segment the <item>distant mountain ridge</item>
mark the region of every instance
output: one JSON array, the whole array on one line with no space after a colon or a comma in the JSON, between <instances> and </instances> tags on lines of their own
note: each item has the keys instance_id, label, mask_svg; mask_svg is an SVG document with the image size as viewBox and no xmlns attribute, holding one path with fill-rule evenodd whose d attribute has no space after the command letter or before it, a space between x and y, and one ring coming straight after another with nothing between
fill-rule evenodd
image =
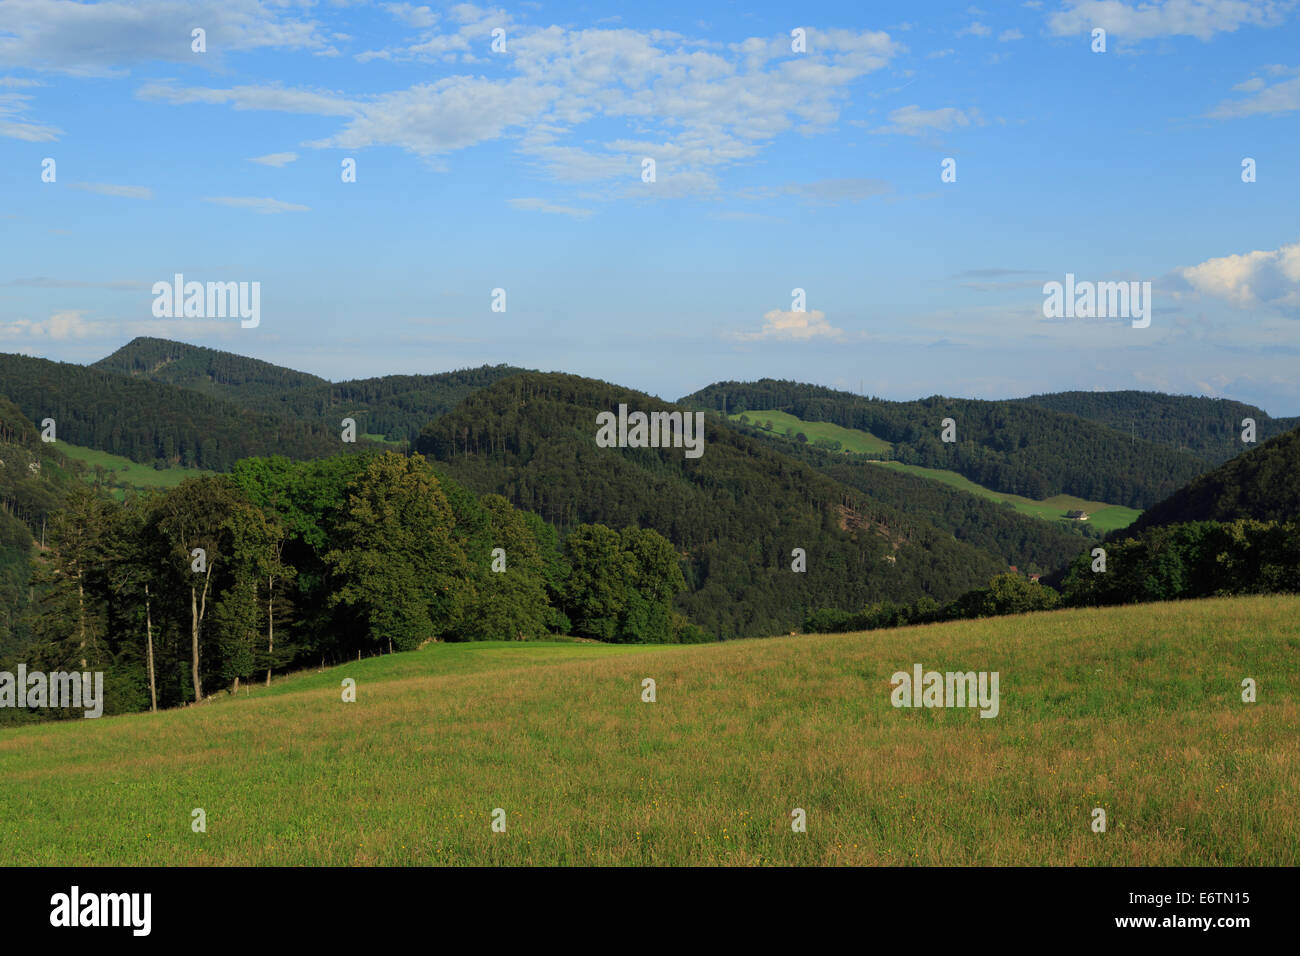
<instances>
[{"instance_id":1,"label":"distant mountain ridge","mask_svg":"<svg viewBox=\"0 0 1300 956\"><path fill-rule=\"evenodd\" d=\"M1259 407L1229 399L1124 390L1120 391L1075 391L1036 395L1008 401L1052 409L1100 423L1121 433L1190 452L1216 465L1249 449L1241 440L1243 419L1252 419L1256 424L1258 442L1300 426L1300 417L1274 418Z\"/></svg>"},{"instance_id":2,"label":"distant mountain ridge","mask_svg":"<svg viewBox=\"0 0 1300 956\"><path fill-rule=\"evenodd\" d=\"M361 433L382 435L391 441L411 441L425 424L452 409L470 393L523 370L506 364L423 375L399 374L337 382L229 352L162 339L139 337L91 367L197 391L264 413L294 417L335 429L343 417L354 418Z\"/></svg>"}]
</instances>

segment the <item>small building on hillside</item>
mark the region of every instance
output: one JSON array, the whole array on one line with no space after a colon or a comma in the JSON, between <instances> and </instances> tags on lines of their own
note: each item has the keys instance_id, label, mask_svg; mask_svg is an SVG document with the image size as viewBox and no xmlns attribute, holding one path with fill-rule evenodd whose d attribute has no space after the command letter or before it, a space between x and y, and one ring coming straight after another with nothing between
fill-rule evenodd
<instances>
[{"instance_id":1,"label":"small building on hillside","mask_svg":"<svg viewBox=\"0 0 1300 956\"><path fill-rule=\"evenodd\" d=\"M1080 510L1072 510L1066 513L1066 518L1073 520L1086 521L1090 518L1087 512Z\"/></svg>"}]
</instances>

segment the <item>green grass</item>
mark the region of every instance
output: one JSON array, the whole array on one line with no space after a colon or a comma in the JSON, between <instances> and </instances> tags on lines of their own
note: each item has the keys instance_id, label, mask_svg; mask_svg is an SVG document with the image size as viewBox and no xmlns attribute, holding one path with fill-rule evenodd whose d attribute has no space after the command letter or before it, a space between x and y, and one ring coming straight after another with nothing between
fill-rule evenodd
<instances>
[{"instance_id":1,"label":"green grass","mask_svg":"<svg viewBox=\"0 0 1300 956\"><path fill-rule=\"evenodd\" d=\"M768 421L772 422L774 434L784 436L785 428L791 428L796 433L803 432L811 443L818 439L840 440L843 450L856 453L874 455L887 453L892 450L892 444L866 431L846 428L830 423L805 421L789 413L772 410L765 410L732 414L729 418L737 422L743 414L751 424L762 428Z\"/></svg>"},{"instance_id":2,"label":"green grass","mask_svg":"<svg viewBox=\"0 0 1300 956\"><path fill-rule=\"evenodd\" d=\"M55 447L71 459L84 463L92 469L87 477L93 477L93 468L99 466L106 470L109 485L119 492L124 488L173 488L188 478L214 473L200 469L175 467L159 470L150 465L134 462L125 457L70 444L60 441Z\"/></svg>"},{"instance_id":3,"label":"green grass","mask_svg":"<svg viewBox=\"0 0 1300 956\"><path fill-rule=\"evenodd\" d=\"M953 471L905 464L894 461L873 462L873 463L939 481L952 487L996 501L1008 501L1021 513L1052 520L1065 519L1068 511L1081 510L1089 513L1088 524L1104 532L1108 532L1130 526L1140 515L1142 511L1122 506L1087 500L1071 495L1056 495L1041 501L1021 496L995 491L980 485Z\"/></svg>"},{"instance_id":4,"label":"green grass","mask_svg":"<svg viewBox=\"0 0 1300 956\"><path fill-rule=\"evenodd\" d=\"M681 647L615 647L587 644L447 644L294 676L271 687L173 712L52 723L0 730L0 836L9 864L77 865L230 864L868 864L1293 865L1300 861L1300 667L1300 596L1269 596L1048 613L845 635L821 635ZM1000 715L989 720L968 709L896 709L890 705L890 676L918 662L928 669L1000 672ZM1245 676L1258 681L1259 702L1242 703L1239 686ZM342 703L339 686L346 676L357 680L357 703ZM492 833L489 816L498 806L506 811L507 832ZM1089 829L1093 807L1107 810L1107 832ZM657 702L640 701L644 677L657 680ZM206 810L207 833L191 832L191 810ZM807 811L807 833L791 832L790 812Z\"/></svg>"}]
</instances>

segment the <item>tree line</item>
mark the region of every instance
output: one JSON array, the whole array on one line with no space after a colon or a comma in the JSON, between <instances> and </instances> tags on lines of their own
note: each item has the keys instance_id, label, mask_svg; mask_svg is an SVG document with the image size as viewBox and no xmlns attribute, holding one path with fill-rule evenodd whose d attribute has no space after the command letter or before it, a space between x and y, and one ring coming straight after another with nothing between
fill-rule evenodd
<instances>
[{"instance_id":1,"label":"tree line","mask_svg":"<svg viewBox=\"0 0 1300 956\"><path fill-rule=\"evenodd\" d=\"M652 530L583 524L561 539L553 527L495 495L477 496L418 457L389 452L300 461L279 457L245 459L229 474L192 478L169 490L133 496L119 505L87 486L74 487L52 521L32 575L33 601L30 642L1 663L11 672L20 660L30 669L104 671L108 714L187 704L288 669L419 647L428 642L543 638L558 633L622 642L691 642L709 639L673 610L673 599L685 583L670 543ZM0 720L32 716L5 710Z\"/></svg>"},{"instance_id":2,"label":"tree line","mask_svg":"<svg viewBox=\"0 0 1300 956\"><path fill-rule=\"evenodd\" d=\"M1153 527L1130 536L1111 540L1077 556L1068 566L1036 582L1012 573L995 576L985 588L975 589L944 605L927 599L912 603L877 602L855 611L832 608L822 608L806 617L803 628L810 632L843 632L1021 613L1064 607L1089 607L1226 596L1277 593L1300 593L1300 518L1284 522L1241 519L1228 522L1199 521Z\"/></svg>"}]
</instances>

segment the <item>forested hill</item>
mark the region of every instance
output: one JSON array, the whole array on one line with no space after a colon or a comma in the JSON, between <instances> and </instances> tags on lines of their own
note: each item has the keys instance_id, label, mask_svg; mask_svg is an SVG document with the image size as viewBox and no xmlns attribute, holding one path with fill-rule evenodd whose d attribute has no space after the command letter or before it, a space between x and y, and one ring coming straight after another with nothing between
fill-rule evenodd
<instances>
[{"instance_id":1,"label":"forested hill","mask_svg":"<svg viewBox=\"0 0 1300 956\"><path fill-rule=\"evenodd\" d=\"M804 420L828 422L869 432L894 444L892 457L904 463L952 470L987 488L1041 500L1059 493L1146 509L1211 467L1202 458L1071 415L1023 403L935 397L909 402L893 402L800 383L767 379L752 383L718 382L680 400L683 405L729 413L780 408ZM956 443L941 442L942 419L951 417L956 423Z\"/></svg>"},{"instance_id":2,"label":"forested hill","mask_svg":"<svg viewBox=\"0 0 1300 956\"><path fill-rule=\"evenodd\" d=\"M190 390L115 374L88 367L11 354L0 354L0 396L9 398L32 422L55 419L56 439L124 456L140 463L167 462L225 472L243 457L278 454L297 459L331 455L357 447L341 443L339 423L314 423L252 410Z\"/></svg>"},{"instance_id":3,"label":"forested hill","mask_svg":"<svg viewBox=\"0 0 1300 956\"><path fill-rule=\"evenodd\" d=\"M259 399L286 391L330 384L322 378L230 352L158 338L139 337L90 367L104 371L182 387L243 405L251 405Z\"/></svg>"},{"instance_id":4,"label":"forested hill","mask_svg":"<svg viewBox=\"0 0 1300 956\"><path fill-rule=\"evenodd\" d=\"M1074 391L1039 395L1009 401L1020 404L1033 405L1075 415L1117 430L1122 433L1190 452L1214 464L1228 460L1250 447L1242 443L1242 420L1248 418L1255 420L1257 440L1261 442L1300 425L1300 418L1274 418L1258 407L1226 399L1127 390L1102 392Z\"/></svg>"},{"instance_id":5,"label":"forested hill","mask_svg":"<svg viewBox=\"0 0 1300 956\"><path fill-rule=\"evenodd\" d=\"M334 430L345 416L356 420L359 433L380 435L392 441L411 441L426 423L450 410L472 392L525 370L504 364L434 374L390 375L332 383L313 375L223 351L168 340L142 337L134 340L93 366L102 370L196 390L260 412L299 418Z\"/></svg>"},{"instance_id":6,"label":"forested hill","mask_svg":"<svg viewBox=\"0 0 1300 956\"><path fill-rule=\"evenodd\" d=\"M703 456L688 460L681 448L600 448L596 442L596 414L626 403L631 411L669 411L675 407L648 396L599 381L558 374L526 373L501 381L473 395L421 432L416 448L478 493L501 493L517 506L537 513L564 531L584 522L655 529L669 539L682 557L688 590L678 604L691 619L718 637L755 636L796 629L811 608L854 607L876 600L948 599L983 584L1006 567L1000 559L832 480L713 419L706 421ZM807 572L792 571L792 549L806 550Z\"/></svg>"},{"instance_id":7,"label":"forested hill","mask_svg":"<svg viewBox=\"0 0 1300 956\"><path fill-rule=\"evenodd\" d=\"M1204 520L1231 521L1243 518L1283 522L1300 517L1300 427L1277 436L1194 480L1188 485L1146 511L1134 525L1122 532L1126 538L1149 527Z\"/></svg>"}]
</instances>

